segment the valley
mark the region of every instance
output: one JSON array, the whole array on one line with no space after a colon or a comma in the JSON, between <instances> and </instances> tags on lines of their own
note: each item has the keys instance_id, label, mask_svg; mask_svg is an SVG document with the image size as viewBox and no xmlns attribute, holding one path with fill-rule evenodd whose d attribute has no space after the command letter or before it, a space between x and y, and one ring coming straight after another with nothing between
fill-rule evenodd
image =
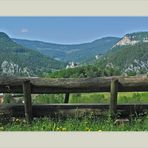
<instances>
[{"instance_id":1,"label":"valley","mask_svg":"<svg viewBox=\"0 0 148 148\"><path fill-rule=\"evenodd\" d=\"M0 63L1 67L0 70L1 74L15 75L20 76L37 76L68 77L97 77L101 76L124 75L143 75L147 74L148 68L148 32L142 32L132 33L126 34L123 38L113 37L106 37L87 43L72 45L48 43L39 41L35 41L16 39L11 39L7 34L0 32L0 49L1 53L0 58Z\"/></svg>"}]
</instances>

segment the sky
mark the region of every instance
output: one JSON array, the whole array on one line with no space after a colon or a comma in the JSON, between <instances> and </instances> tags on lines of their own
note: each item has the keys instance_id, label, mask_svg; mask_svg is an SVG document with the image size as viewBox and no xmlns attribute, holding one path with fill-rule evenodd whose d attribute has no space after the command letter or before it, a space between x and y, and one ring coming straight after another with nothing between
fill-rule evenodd
<instances>
[{"instance_id":1,"label":"sky","mask_svg":"<svg viewBox=\"0 0 148 148\"><path fill-rule=\"evenodd\" d=\"M136 32L141 31L148 31L148 17L0 17L0 32L4 32L8 34L11 38L17 38L21 39L38 40L52 43L69 44L73 44L89 42L104 37L112 36L117 37L121 37L128 33Z\"/></svg>"}]
</instances>

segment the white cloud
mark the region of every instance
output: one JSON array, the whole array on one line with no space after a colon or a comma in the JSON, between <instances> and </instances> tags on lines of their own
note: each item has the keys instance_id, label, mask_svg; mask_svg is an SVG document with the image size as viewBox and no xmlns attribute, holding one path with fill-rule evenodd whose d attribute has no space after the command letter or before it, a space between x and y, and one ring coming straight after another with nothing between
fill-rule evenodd
<instances>
[{"instance_id":1,"label":"white cloud","mask_svg":"<svg viewBox=\"0 0 148 148\"><path fill-rule=\"evenodd\" d=\"M28 28L22 28L21 31L22 33L26 33L29 32Z\"/></svg>"}]
</instances>

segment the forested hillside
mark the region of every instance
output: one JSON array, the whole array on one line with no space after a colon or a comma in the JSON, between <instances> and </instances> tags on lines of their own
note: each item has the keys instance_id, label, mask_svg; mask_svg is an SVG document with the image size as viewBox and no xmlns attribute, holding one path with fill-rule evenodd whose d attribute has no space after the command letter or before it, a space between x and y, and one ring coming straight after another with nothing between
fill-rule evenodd
<instances>
[{"instance_id":1,"label":"forested hillside","mask_svg":"<svg viewBox=\"0 0 148 148\"><path fill-rule=\"evenodd\" d=\"M110 64L113 66L117 66L123 73L134 74L132 75L139 74L144 74L148 72L148 32L137 32L139 33L134 33L125 35L105 56L107 65L108 64Z\"/></svg>"},{"instance_id":2,"label":"forested hillside","mask_svg":"<svg viewBox=\"0 0 148 148\"><path fill-rule=\"evenodd\" d=\"M65 62L72 61L81 63L85 63L89 62L94 59L96 55L100 54L104 54L115 44L120 40L120 38L114 37L104 37L106 38L102 38L89 43L80 44L72 45L65 45L59 44L47 43L39 41L22 40L18 39L12 39L17 42L17 43L29 48L36 50L45 55L59 60L62 61L67 61Z\"/></svg>"},{"instance_id":3,"label":"forested hillside","mask_svg":"<svg viewBox=\"0 0 148 148\"><path fill-rule=\"evenodd\" d=\"M84 66L80 66L75 68L71 68L66 70L59 71L52 74L49 74L50 77L94 77L103 76L122 75L146 75L148 72L148 32L139 32L137 33L133 33L125 35L122 39L113 46L105 55L100 57L98 60L94 60L94 61L95 62L90 65Z\"/></svg>"},{"instance_id":4,"label":"forested hillside","mask_svg":"<svg viewBox=\"0 0 148 148\"><path fill-rule=\"evenodd\" d=\"M20 75L31 76L41 75L44 72L50 72L51 70L55 70L63 67L64 65L64 64L51 58L45 56L38 52L28 48L24 47L21 45L16 44L12 39L11 40L7 34L0 32L0 74Z\"/></svg>"}]
</instances>

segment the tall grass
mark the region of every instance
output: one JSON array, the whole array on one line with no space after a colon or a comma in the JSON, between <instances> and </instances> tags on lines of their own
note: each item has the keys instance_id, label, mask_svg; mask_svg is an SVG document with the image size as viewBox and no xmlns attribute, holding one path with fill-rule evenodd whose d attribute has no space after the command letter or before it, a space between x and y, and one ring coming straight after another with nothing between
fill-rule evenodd
<instances>
[{"instance_id":1,"label":"tall grass","mask_svg":"<svg viewBox=\"0 0 148 148\"><path fill-rule=\"evenodd\" d=\"M99 131L97 132L104 131L148 131L148 117L146 117L132 118L129 123L127 123L115 124L115 121L110 118L109 116L103 117L93 117L93 115L92 114L82 118L74 117L70 117L63 120L61 119L52 119L48 118L34 119L32 123L33 124L28 124L22 119L15 119L15 121L12 121L7 124L3 125L0 126L0 130L3 131Z\"/></svg>"}]
</instances>

